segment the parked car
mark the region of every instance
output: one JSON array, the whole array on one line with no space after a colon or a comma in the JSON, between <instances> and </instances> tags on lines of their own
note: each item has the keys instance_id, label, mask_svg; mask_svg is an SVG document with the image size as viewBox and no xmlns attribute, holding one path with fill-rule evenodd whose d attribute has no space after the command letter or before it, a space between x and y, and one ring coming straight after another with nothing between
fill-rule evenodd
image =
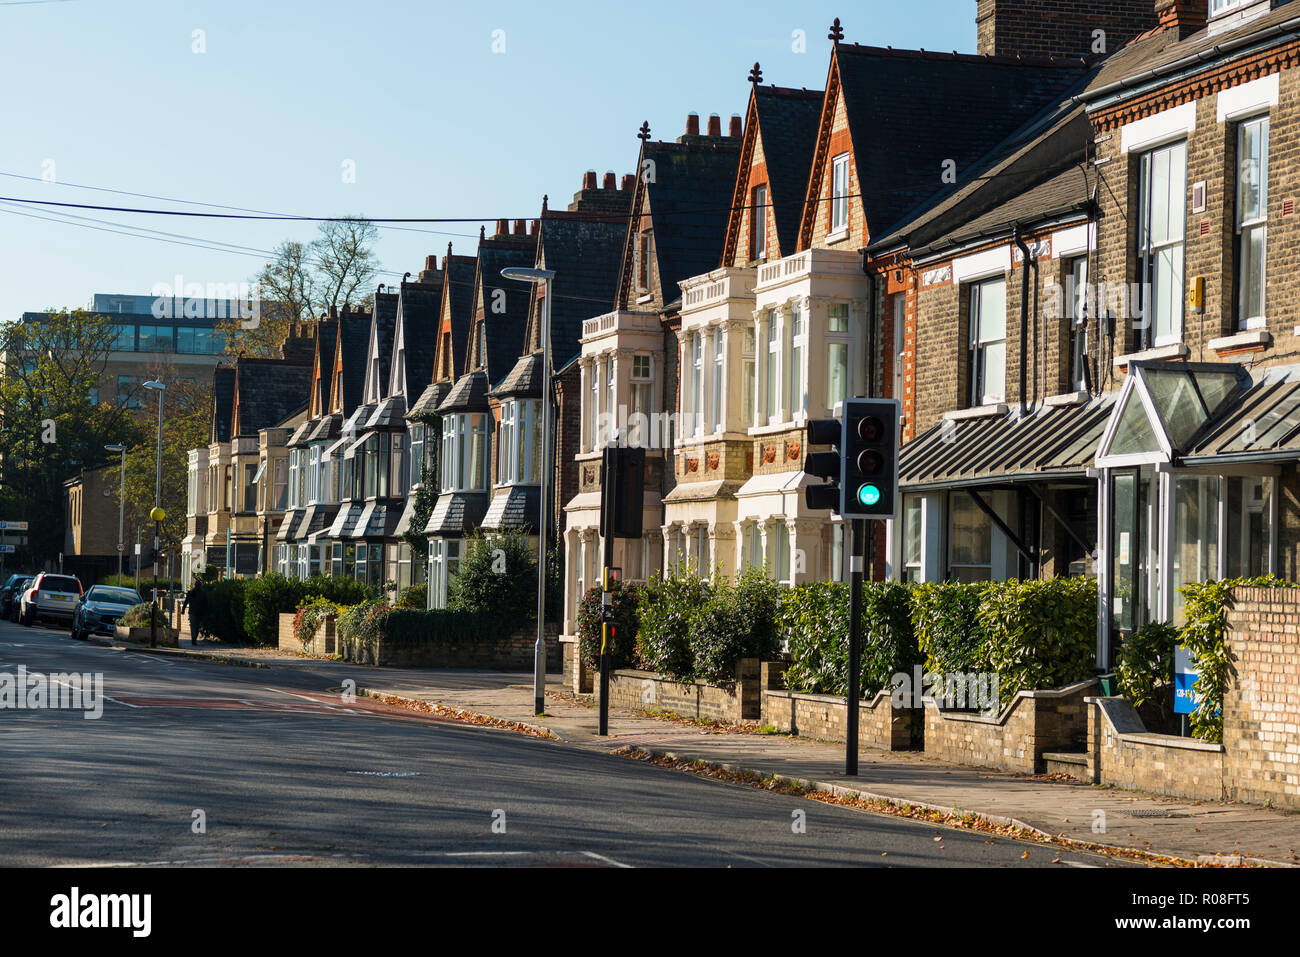
<instances>
[{"instance_id":1,"label":"parked car","mask_svg":"<svg viewBox=\"0 0 1300 957\"><path fill-rule=\"evenodd\" d=\"M11 575L0 589L0 619L17 621L17 608L21 594L32 580L33 576L20 573Z\"/></svg>"},{"instance_id":2,"label":"parked car","mask_svg":"<svg viewBox=\"0 0 1300 957\"><path fill-rule=\"evenodd\" d=\"M138 592L131 588L102 585L94 585L75 603L71 625L71 636L75 639L84 639L93 634L113 635L116 623L129 608L143 602Z\"/></svg>"},{"instance_id":3,"label":"parked car","mask_svg":"<svg viewBox=\"0 0 1300 957\"><path fill-rule=\"evenodd\" d=\"M51 619L71 622L76 603L84 591L76 576L53 573L40 573L22 593L19 617L22 625L29 626L39 619Z\"/></svg>"}]
</instances>

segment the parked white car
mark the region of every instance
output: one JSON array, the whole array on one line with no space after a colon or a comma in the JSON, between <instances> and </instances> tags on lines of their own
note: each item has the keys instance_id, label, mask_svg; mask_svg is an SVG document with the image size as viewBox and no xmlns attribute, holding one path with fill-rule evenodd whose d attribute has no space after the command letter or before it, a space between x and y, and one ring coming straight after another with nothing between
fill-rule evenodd
<instances>
[{"instance_id":1,"label":"parked white car","mask_svg":"<svg viewBox=\"0 0 1300 957\"><path fill-rule=\"evenodd\" d=\"M24 626L29 626L39 619L53 619L63 622L71 622L76 604L83 590L79 581L75 576L52 573L40 573L23 593L20 602L19 619Z\"/></svg>"}]
</instances>

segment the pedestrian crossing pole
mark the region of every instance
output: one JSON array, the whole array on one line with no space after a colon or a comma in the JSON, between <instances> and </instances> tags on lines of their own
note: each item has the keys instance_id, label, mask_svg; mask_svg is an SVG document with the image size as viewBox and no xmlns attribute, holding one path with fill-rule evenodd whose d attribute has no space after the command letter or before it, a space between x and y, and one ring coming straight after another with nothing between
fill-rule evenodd
<instances>
[{"instance_id":1,"label":"pedestrian crossing pole","mask_svg":"<svg viewBox=\"0 0 1300 957\"><path fill-rule=\"evenodd\" d=\"M858 772L860 645L864 567L863 543L866 519L850 519L851 529L850 581L850 622L848 641L848 660L846 768L846 776L856 776Z\"/></svg>"}]
</instances>

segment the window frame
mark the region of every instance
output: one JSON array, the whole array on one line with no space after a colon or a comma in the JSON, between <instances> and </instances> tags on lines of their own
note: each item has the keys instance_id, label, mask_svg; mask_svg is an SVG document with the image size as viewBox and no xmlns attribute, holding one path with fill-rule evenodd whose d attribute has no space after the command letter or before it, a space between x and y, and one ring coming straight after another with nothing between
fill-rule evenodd
<instances>
[{"instance_id":1,"label":"window frame","mask_svg":"<svg viewBox=\"0 0 1300 957\"><path fill-rule=\"evenodd\" d=\"M1271 141L1271 126L1269 113L1264 113L1242 118L1236 122L1236 164L1234 192L1234 312L1237 330L1242 331L1265 328L1267 324L1267 284L1269 160L1269 148ZM1259 180L1258 215L1247 220L1243 219L1243 146L1247 130L1253 127L1259 127L1259 161L1257 170ZM1245 285L1247 277L1244 267L1248 237L1256 232L1261 235L1257 277L1259 284L1259 313L1250 315L1245 314Z\"/></svg>"}]
</instances>

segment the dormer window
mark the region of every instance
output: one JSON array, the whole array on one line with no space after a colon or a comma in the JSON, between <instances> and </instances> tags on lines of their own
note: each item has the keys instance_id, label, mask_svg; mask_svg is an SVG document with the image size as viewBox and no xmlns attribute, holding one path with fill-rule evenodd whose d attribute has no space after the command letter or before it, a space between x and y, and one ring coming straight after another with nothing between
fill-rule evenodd
<instances>
[{"instance_id":1,"label":"dormer window","mask_svg":"<svg viewBox=\"0 0 1300 957\"><path fill-rule=\"evenodd\" d=\"M650 251L650 231L643 231L638 234L636 242L635 263L636 287L638 292L645 293L649 291L650 283L649 269Z\"/></svg>"},{"instance_id":2,"label":"dormer window","mask_svg":"<svg viewBox=\"0 0 1300 957\"><path fill-rule=\"evenodd\" d=\"M843 153L832 159L831 229L832 234L848 228L849 162L849 153Z\"/></svg>"},{"instance_id":3,"label":"dormer window","mask_svg":"<svg viewBox=\"0 0 1300 957\"><path fill-rule=\"evenodd\" d=\"M752 192L751 217L751 260L765 259L767 255L767 231L766 227L767 191L766 185L755 186Z\"/></svg>"}]
</instances>

